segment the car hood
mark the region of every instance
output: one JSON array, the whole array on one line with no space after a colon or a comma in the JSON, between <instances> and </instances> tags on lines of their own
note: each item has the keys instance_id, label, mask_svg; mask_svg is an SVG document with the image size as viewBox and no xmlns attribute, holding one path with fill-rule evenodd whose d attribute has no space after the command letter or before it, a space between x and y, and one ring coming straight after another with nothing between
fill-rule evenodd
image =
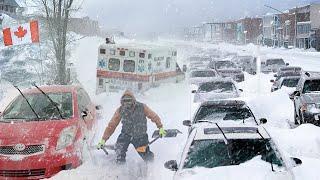
<instances>
[{"instance_id":1,"label":"car hood","mask_svg":"<svg viewBox=\"0 0 320 180\"><path fill-rule=\"evenodd\" d=\"M14 141L25 142L25 141L29 142L31 140L42 140L47 138L51 138L58 137L61 131L65 128L73 125L75 121L71 120L60 120L56 121L50 120L52 121L44 121L20 122L16 122L12 121L12 123L6 123L0 122L0 145L2 140Z\"/></svg>"},{"instance_id":2,"label":"car hood","mask_svg":"<svg viewBox=\"0 0 320 180\"><path fill-rule=\"evenodd\" d=\"M195 179L210 180L214 177L214 179L235 180L241 179L250 180L282 180L284 179L289 180L293 180L293 175L289 172L284 169L281 169L277 167L275 172L271 172L271 167L269 163L254 158L254 159L242 164L238 165L231 166L227 166L212 168L195 168L188 170L182 170L177 172L174 179L177 180L191 180Z\"/></svg>"},{"instance_id":3,"label":"car hood","mask_svg":"<svg viewBox=\"0 0 320 180\"><path fill-rule=\"evenodd\" d=\"M320 101L320 93L307 93L303 95L304 100L305 98L306 103L319 103Z\"/></svg>"}]
</instances>

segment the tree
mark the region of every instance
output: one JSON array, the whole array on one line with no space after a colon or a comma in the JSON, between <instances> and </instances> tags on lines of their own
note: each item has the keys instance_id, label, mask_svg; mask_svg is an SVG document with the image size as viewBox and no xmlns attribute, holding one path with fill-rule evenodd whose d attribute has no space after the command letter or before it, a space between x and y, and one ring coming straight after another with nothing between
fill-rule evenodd
<instances>
[{"instance_id":1,"label":"tree","mask_svg":"<svg viewBox=\"0 0 320 180\"><path fill-rule=\"evenodd\" d=\"M72 7L75 0L40 0L40 3L43 9L45 14L46 24L48 29L49 35L50 41L51 39L53 45L56 62L56 69L57 74L55 80L56 83L61 85L68 84L67 80L66 69L66 59L67 37L67 32L68 24L70 16L70 11L73 10Z\"/></svg>"}]
</instances>

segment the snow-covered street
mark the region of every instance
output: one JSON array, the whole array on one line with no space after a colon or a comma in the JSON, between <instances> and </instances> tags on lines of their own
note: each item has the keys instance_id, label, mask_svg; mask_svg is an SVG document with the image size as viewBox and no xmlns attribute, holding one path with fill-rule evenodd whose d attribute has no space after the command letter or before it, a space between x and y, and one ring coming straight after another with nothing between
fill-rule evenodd
<instances>
[{"instance_id":1,"label":"snow-covered street","mask_svg":"<svg viewBox=\"0 0 320 180\"><path fill-rule=\"evenodd\" d=\"M238 85L244 90L241 98L247 101L253 112L257 118L267 118L268 123L265 125L286 155L301 158L303 164L293 170L298 179L316 180L320 178L319 174L313 168L320 166L320 136L319 132L320 128L310 124L302 125L296 128L293 122L293 105L288 96L287 90L282 90L272 93L270 93L272 75L267 75L263 74L256 76L246 74L245 81ZM144 93L137 95L137 99L153 108L160 116L164 124L164 128L177 128L184 133L176 138L168 139L161 139L151 146L151 150L155 153L155 161L149 167L149 172L148 179L170 179L174 173L164 168L163 164L168 160L174 159L179 160L183 148L187 137L187 128L182 125L182 120L191 119L192 114L191 95L187 82L164 84L159 87L151 89ZM106 93L95 96L96 76L95 72L97 55L97 46L104 41L98 38L86 38L79 41L78 46L73 53L72 58L77 64L77 72L79 76L79 80L97 103L103 106L102 114L104 118L100 118L95 140L94 145L99 141L106 126L116 108L120 105L120 98L123 92L115 93ZM67 171L62 171L51 179L136 179L135 176L139 176L142 161L132 146L130 146L127 155L127 165L120 167L114 164L115 155L112 151L108 157L101 151L90 149L86 154L86 159L83 165L76 169ZM266 48L261 48L260 51L263 56L278 57L282 57L291 64L301 66L307 70L316 71L320 69L320 55L312 52L299 51L294 54L290 50ZM178 48L178 58L179 62L183 62L185 57L192 53L194 48L216 48L244 54L257 54L257 47L252 45L244 46L237 46L225 44L217 45L212 45L204 43L198 43L167 41L161 41L160 44L170 44L174 43ZM118 127L111 139L106 142L110 144L114 143L122 127ZM149 137L157 127L156 126L150 122L148 127ZM236 173L236 169L231 172L229 173ZM203 174L203 178L208 177Z\"/></svg>"}]
</instances>

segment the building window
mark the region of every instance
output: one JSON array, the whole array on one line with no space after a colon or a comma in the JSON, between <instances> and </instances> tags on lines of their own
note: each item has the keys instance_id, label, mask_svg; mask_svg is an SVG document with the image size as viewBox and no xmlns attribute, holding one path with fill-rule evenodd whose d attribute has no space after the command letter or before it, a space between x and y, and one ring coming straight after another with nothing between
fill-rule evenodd
<instances>
[{"instance_id":1,"label":"building window","mask_svg":"<svg viewBox=\"0 0 320 180\"><path fill-rule=\"evenodd\" d=\"M130 51L129 54L130 57L135 57L135 52L134 51Z\"/></svg>"},{"instance_id":2,"label":"building window","mask_svg":"<svg viewBox=\"0 0 320 180\"><path fill-rule=\"evenodd\" d=\"M104 83L103 79L99 78L99 86L103 86L103 81Z\"/></svg>"},{"instance_id":3,"label":"building window","mask_svg":"<svg viewBox=\"0 0 320 180\"><path fill-rule=\"evenodd\" d=\"M108 69L114 71L119 71L120 67L120 60L119 59L111 58L110 57L108 65Z\"/></svg>"},{"instance_id":4,"label":"building window","mask_svg":"<svg viewBox=\"0 0 320 180\"><path fill-rule=\"evenodd\" d=\"M152 54L148 54L148 59L152 59Z\"/></svg>"},{"instance_id":5,"label":"building window","mask_svg":"<svg viewBox=\"0 0 320 180\"><path fill-rule=\"evenodd\" d=\"M124 60L123 69L124 72L135 72L135 61L131 60Z\"/></svg>"},{"instance_id":6,"label":"building window","mask_svg":"<svg viewBox=\"0 0 320 180\"><path fill-rule=\"evenodd\" d=\"M141 58L145 58L145 53L139 53L139 57Z\"/></svg>"}]
</instances>

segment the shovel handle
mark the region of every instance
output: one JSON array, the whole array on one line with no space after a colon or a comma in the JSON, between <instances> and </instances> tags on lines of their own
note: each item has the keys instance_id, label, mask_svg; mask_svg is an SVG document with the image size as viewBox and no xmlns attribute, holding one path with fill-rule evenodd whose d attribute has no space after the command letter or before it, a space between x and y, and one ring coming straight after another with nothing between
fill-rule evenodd
<instances>
[{"instance_id":1,"label":"shovel handle","mask_svg":"<svg viewBox=\"0 0 320 180\"><path fill-rule=\"evenodd\" d=\"M104 148L101 148L104 152L107 156L109 154L107 150L103 147Z\"/></svg>"},{"instance_id":2,"label":"shovel handle","mask_svg":"<svg viewBox=\"0 0 320 180\"><path fill-rule=\"evenodd\" d=\"M157 136L157 137L153 139L153 140L148 143L148 147L150 145L156 141L161 137L159 136Z\"/></svg>"}]
</instances>

